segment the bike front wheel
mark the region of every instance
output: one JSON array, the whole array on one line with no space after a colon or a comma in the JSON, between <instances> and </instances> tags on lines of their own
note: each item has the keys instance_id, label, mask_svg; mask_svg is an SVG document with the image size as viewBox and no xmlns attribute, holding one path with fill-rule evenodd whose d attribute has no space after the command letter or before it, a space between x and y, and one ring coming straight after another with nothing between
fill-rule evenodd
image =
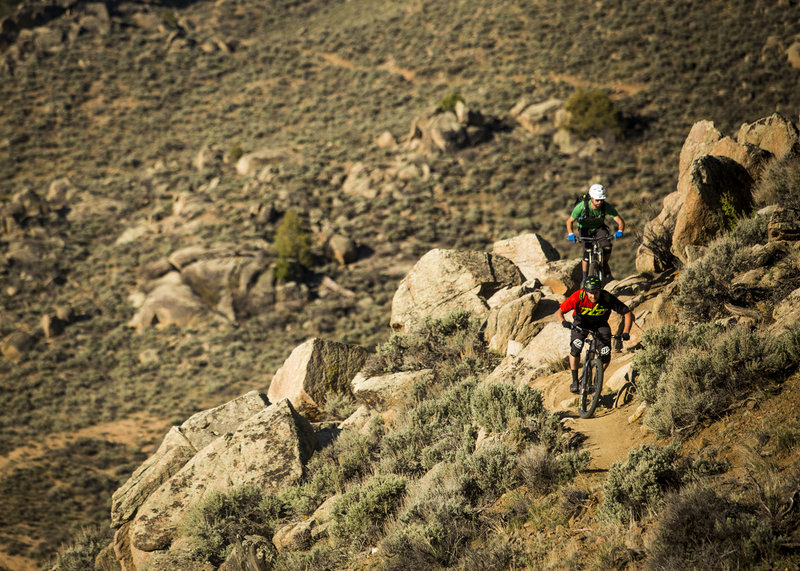
<instances>
[{"instance_id":1,"label":"bike front wheel","mask_svg":"<svg viewBox=\"0 0 800 571\"><path fill-rule=\"evenodd\" d=\"M603 365L599 358L595 358L585 362L583 369L580 386L579 402L578 411L581 418L590 418L594 413L601 399L603 376Z\"/></svg>"}]
</instances>

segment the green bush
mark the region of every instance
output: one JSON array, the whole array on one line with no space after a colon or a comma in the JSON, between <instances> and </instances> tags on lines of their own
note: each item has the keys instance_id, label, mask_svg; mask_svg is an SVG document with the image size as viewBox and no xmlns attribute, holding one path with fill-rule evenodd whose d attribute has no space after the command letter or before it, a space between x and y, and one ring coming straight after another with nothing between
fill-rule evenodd
<instances>
[{"instance_id":1,"label":"green bush","mask_svg":"<svg viewBox=\"0 0 800 571\"><path fill-rule=\"evenodd\" d=\"M541 494L549 493L559 485L570 480L583 468L588 464L591 458L591 454L588 450L563 453L559 455L555 454L544 445L540 444L532 444L516 458L516 465L521 481L530 489Z\"/></svg>"},{"instance_id":2,"label":"green bush","mask_svg":"<svg viewBox=\"0 0 800 571\"><path fill-rule=\"evenodd\" d=\"M776 204L789 209L800 210L800 155L789 154L770 161L762 173L753 191L754 200L757 204L764 205Z\"/></svg>"},{"instance_id":3,"label":"green bush","mask_svg":"<svg viewBox=\"0 0 800 571\"><path fill-rule=\"evenodd\" d=\"M659 511L652 541L648 547L648 567L656 569L671 569L684 568L708 570L723 569L746 569L771 558L777 551L776 538L769 524L752 512L752 508L721 496L710 488L693 486L681 491L667 500Z\"/></svg>"},{"instance_id":4,"label":"green bush","mask_svg":"<svg viewBox=\"0 0 800 571\"><path fill-rule=\"evenodd\" d=\"M404 496L407 483L406 479L393 475L379 475L371 478L364 483L354 487L336 500L332 508L332 519L329 529L331 536L340 544L349 544L357 551L376 537L381 531L384 520L392 515Z\"/></svg>"},{"instance_id":5,"label":"green bush","mask_svg":"<svg viewBox=\"0 0 800 571\"><path fill-rule=\"evenodd\" d=\"M516 451L508 445L501 443L486 446L474 453L462 458L458 465L458 470L460 474L459 482L462 494L475 506L495 499L520 483L519 472L516 468Z\"/></svg>"},{"instance_id":6,"label":"green bush","mask_svg":"<svg viewBox=\"0 0 800 571\"><path fill-rule=\"evenodd\" d=\"M639 373L637 398L649 404L656 402L658 395L658 385L666 363L678 346L678 329L675 325L670 324L659 327L646 329L642 337L643 349L635 353L633 366Z\"/></svg>"},{"instance_id":7,"label":"green bush","mask_svg":"<svg viewBox=\"0 0 800 571\"><path fill-rule=\"evenodd\" d=\"M385 343L378 347L375 354L370 356L364 366L363 370L368 376L394 372L419 370L427 368L443 368L450 367L466 358L473 357L481 361L489 358L486 344L481 335L481 323L468 312L457 310L441 318L426 318L420 330L409 334L395 334Z\"/></svg>"},{"instance_id":8,"label":"green bush","mask_svg":"<svg viewBox=\"0 0 800 571\"><path fill-rule=\"evenodd\" d=\"M388 556L380 568L385 571L430 568L448 568L456 562L460 553L478 533L478 527L474 511L465 499L452 491L441 490L436 494L432 494L416 504L399 518L399 527L386 537L381 544Z\"/></svg>"},{"instance_id":9,"label":"green bush","mask_svg":"<svg viewBox=\"0 0 800 571\"><path fill-rule=\"evenodd\" d=\"M184 525L184 533L193 538L193 556L203 561L207 561L215 565L220 565L230 553L238 536L253 535L272 536L275 523L281 515L282 503L274 496L264 495L260 489L252 485L244 485L225 492L213 492L200 504L194 507Z\"/></svg>"},{"instance_id":10,"label":"green bush","mask_svg":"<svg viewBox=\"0 0 800 571\"><path fill-rule=\"evenodd\" d=\"M645 445L630 451L625 462L613 464L603 486L604 496L598 511L599 518L625 524L633 520L639 520L660 507L667 492L679 488L681 476L676 465L678 450L675 446L664 447Z\"/></svg>"},{"instance_id":11,"label":"green bush","mask_svg":"<svg viewBox=\"0 0 800 571\"><path fill-rule=\"evenodd\" d=\"M674 302L684 318L701 322L725 314L724 303L730 303L737 305L754 302L752 295L758 294L757 290L745 291L736 284L735 277L762 265L765 261L761 256L763 249L760 245L766 243L768 216L757 215L751 218L741 220L733 231L722 237L710 245L704 256L684 268L677 280L678 292L674 298Z\"/></svg>"},{"instance_id":12,"label":"green bush","mask_svg":"<svg viewBox=\"0 0 800 571\"><path fill-rule=\"evenodd\" d=\"M298 265L304 268L311 268L312 260L310 244L310 235L303 229L299 218L294 211L289 210L284 215L276 231L274 239L274 246L277 257L275 264L275 277L279 280L286 280L297 279L299 275Z\"/></svg>"},{"instance_id":13,"label":"green bush","mask_svg":"<svg viewBox=\"0 0 800 571\"><path fill-rule=\"evenodd\" d=\"M736 399L748 391L780 379L792 368L789 352L780 350L781 345L793 346L797 335L788 335L774 341L749 325L739 325L727 330L712 324L695 327L678 335L674 342L674 348L670 354L658 347L645 349L645 356L637 358L638 362L647 361L655 363L663 361L664 365L660 372L655 370L642 374L642 385L645 390L644 395L651 404L645 416L645 424L663 436L695 426L702 420L719 415ZM657 354L657 358L646 357Z\"/></svg>"},{"instance_id":14,"label":"green bush","mask_svg":"<svg viewBox=\"0 0 800 571\"><path fill-rule=\"evenodd\" d=\"M454 112L458 102L465 102L464 98L459 91L451 91L446 95L439 101L437 106L440 111L445 112Z\"/></svg>"},{"instance_id":15,"label":"green bush","mask_svg":"<svg viewBox=\"0 0 800 571\"><path fill-rule=\"evenodd\" d=\"M100 551L106 547L113 538L113 532L105 525L103 528L82 529L69 545L60 548L54 559L43 567L48 571L83 571L95 568L95 560Z\"/></svg>"},{"instance_id":16,"label":"green bush","mask_svg":"<svg viewBox=\"0 0 800 571\"><path fill-rule=\"evenodd\" d=\"M312 457L307 466L307 476L302 483L282 489L278 495L291 512L300 515L310 515L326 499L337 493L343 493L350 482L360 479L369 474L378 451L380 436L380 431L373 431L365 435L354 431L344 431L332 444L324 448Z\"/></svg>"},{"instance_id":17,"label":"green bush","mask_svg":"<svg viewBox=\"0 0 800 571\"><path fill-rule=\"evenodd\" d=\"M622 135L622 123L621 114L612 100L605 92L599 89L578 90L565 101L565 109L569 114L569 119L566 128L580 138L585 139L608 132L618 135Z\"/></svg>"},{"instance_id":18,"label":"green bush","mask_svg":"<svg viewBox=\"0 0 800 571\"><path fill-rule=\"evenodd\" d=\"M540 392L525 386L518 389L506 384L485 384L477 388L471 398L472 415L476 422L488 431L498 433L502 432L515 424L521 425L545 413Z\"/></svg>"}]
</instances>

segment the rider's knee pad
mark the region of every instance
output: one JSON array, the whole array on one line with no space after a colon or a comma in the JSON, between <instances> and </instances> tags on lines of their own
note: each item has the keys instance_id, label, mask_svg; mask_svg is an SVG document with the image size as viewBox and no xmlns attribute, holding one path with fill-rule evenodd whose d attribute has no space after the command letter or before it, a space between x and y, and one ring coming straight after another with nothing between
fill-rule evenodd
<instances>
[{"instance_id":1,"label":"rider's knee pad","mask_svg":"<svg viewBox=\"0 0 800 571\"><path fill-rule=\"evenodd\" d=\"M599 353L600 359L602 363L609 363L611 358L611 346L604 346L600 348Z\"/></svg>"},{"instance_id":2,"label":"rider's knee pad","mask_svg":"<svg viewBox=\"0 0 800 571\"><path fill-rule=\"evenodd\" d=\"M576 338L571 341L570 348L570 352L571 356L575 357L579 357L583 346L584 342L581 338Z\"/></svg>"}]
</instances>

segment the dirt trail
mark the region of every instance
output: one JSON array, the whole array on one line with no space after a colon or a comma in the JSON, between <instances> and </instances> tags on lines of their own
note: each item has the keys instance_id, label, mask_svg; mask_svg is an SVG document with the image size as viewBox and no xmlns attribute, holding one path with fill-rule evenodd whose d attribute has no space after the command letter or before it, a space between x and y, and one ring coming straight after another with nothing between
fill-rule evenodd
<instances>
[{"instance_id":1,"label":"dirt trail","mask_svg":"<svg viewBox=\"0 0 800 571\"><path fill-rule=\"evenodd\" d=\"M605 472L616 462L625 460L629 450L655 439L653 433L643 433L640 419L630 424L629 420L639 404L632 403L618 409L614 408L610 398L606 398L598 407L593 417L589 419L583 419L578 416L575 396L570 393L569 388L572 374L568 371L562 371L545 377L541 377L531 382L530 387L541 389L545 406L549 411L561 413L565 416L564 425L581 434L586 438L582 445L593 454L588 470ZM615 353L611 363L605 374L604 393L612 389L616 390L622 382L621 378L630 366L631 355Z\"/></svg>"}]
</instances>

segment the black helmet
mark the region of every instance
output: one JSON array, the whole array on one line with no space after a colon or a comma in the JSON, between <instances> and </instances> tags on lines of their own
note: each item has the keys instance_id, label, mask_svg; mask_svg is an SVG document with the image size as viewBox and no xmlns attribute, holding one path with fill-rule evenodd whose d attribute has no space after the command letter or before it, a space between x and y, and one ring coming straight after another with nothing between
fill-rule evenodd
<instances>
[{"instance_id":1,"label":"black helmet","mask_svg":"<svg viewBox=\"0 0 800 571\"><path fill-rule=\"evenodd\" d=\"M583 289L588 292L595 292L600 290L602 286L599 278L595 276L588 276L584 282Z\"/></svg>"}]
</instances>

